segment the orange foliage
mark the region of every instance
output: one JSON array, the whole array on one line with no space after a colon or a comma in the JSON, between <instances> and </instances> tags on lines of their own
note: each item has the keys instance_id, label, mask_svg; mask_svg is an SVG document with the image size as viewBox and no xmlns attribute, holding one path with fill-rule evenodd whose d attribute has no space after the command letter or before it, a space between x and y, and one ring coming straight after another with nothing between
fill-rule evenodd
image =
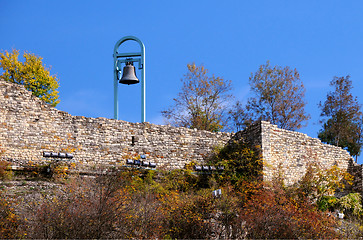
<instances>
[{"instance_id":1,"label":"orange foliage","mask_svg":"<svg viewBox=\"0 0 363 240\"><path fill-rule=\"evenodd\" d=\"M268 188L260 183L244 179L233 183L222 181L224 185L218 185L212 175L198 176L192 175L189 170L166 173L138 170L127 170L119 172L113 172L93 178L78 178L73 181L64 183L64 188L56 189L41 201L34 204L34 211L27 216L32 220L28 222L28 238L113 238L124 239L128 238L137 239L204 239L217 238L232 239L255 238L335 238L340 236L336 231L336 222L333 217L329 217L323 212L318 211L315 206L307 201L300 201L294 197L295 195L278 186ZM222 189L222 196L218 198L212 197L212 191L217 187Z\"/></svg>"},{"instance_id":2,"label":"orange foliage","mask_svg":"<svg viewBox=\"0 0 363 240\"><path fill-rule=\"evenodd\" d=\"M20 230L19 228L21 221L18 215L16 214L11 202L7 197L6 198L2 192L0 194L0 239L9 239L20 238L24 236Z\"/></svg>"},{"instance_id":3,"label":"orange foliage","mask_svg":"<svg viewBox=\"0 0 363 240\"><path fill-rule=\"evenodd\" d=\"M246 223L247 229L247 237L250 238L284 239L309 238L323 238L327 239L336 238L340 235L336 231L336 223L334 218L329 216L324 212L318 211L313 205L308 202L297 202L287 196L285 192L278 188L274 190L264 188L257 192L250 201L246 204L241 213L241 216Z\"/></svg>"}]
</instances>

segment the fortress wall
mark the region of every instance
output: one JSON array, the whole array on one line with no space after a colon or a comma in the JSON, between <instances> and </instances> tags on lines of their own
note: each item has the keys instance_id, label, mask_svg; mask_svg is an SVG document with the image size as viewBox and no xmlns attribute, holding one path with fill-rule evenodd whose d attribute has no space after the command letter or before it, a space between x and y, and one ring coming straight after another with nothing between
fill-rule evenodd
<instances>
[{"instance_id":1,"label":"fortress wall","mask_svg":"<svg viewBox=\"0 0 363 240\"><path fill-rule=\"evenodd\" d=\"M88 118L80 116L74 116L49 106L34 96L22 86L0 80L0 152L5 151L0 158L10 161L17 165L26 165L30 162L41 164L47 162L42 156L43 151L60 152L73 152L74 160L78 168L95 169L99 166L116 166L125 165L126 159L135 158L141 154L145 154L149 160L157 163L157 167L163 169L171 169L182 168L191 161L204 162L211 153L214 147L224 145L230 141L238 140L242 138L254 146L259 146L264 160L264 180L271 180L280 172L285 178L285 183L289 185L295 183L304 175L309 164L316 163L322 168L327 169L334 165L351 172L356 176L353 190L362 192L362 165L355 164L348 152L338 147L322 143L319 139L309 137L305 134L281 129L276 126L264 121L257 123L234 135L230 133L213 133L205 131L144 123L132 123L124 121L102 118ZM133 145L131 137L135 137L137 140Z\"/></svg>"},{"instance_id":2,"label":"fortress wall","mask_svg":"<svg viewBox=\"0 0 363 240\"><path fill-rule=\"evenodd\" d=\"M327 169L335 165L342 169L348 170L349 163L353 160L349 153L345 150L339 147L323 143L318 139L310 137L302 133L281 129L267 122L262 121L261 123L263 157L265 162L264 171L266 180L271 180L278 171L284 176L288 185L298 181L306 173L307 165L317 163L322 169Z\"/></svg>"},{"instance_id":3,"label":"fortress wall","mask_svg":"<svg viewBox=\"0 0 363 240\"><path fill-rule=\"evenodd\" d=\"M354 163L353 159L347 151L339 147L323 143L318 139L310 137L302 133L281 129L276 126L264 121L261 121L250 126L244 130L235 134L230 141L242 139L247 142L252 146L256 146L260 147L262 156L264 161L263 171L265 180L270 181L279 174L283 176L285 180L285 184L290 185L296 182L302 178L306 172L308 165L312 164L316 164L323 169L327 169L335 165L342 169L348 170L351 174L355 176L355 182L354 186L358 189L362 189L362 166Z\"/></svg>"},{"instance_id":4,"label":"fortress wall","mask_svg":"<svg viewBox=\"0 0 363 240\"><path fill-rule=\"evenodd\" d=\"M49 106L33 96L22 86L8 82L0 81L0 148L6 151L1 157L17 164L26 164L30 161L40 164L46 160L42 158L42 151L65 152L73 152L75 161L79 167L95 167L99 165L124 165L127 158L134 158L141 154L145 154L147 159L157 163L157 167L166 169L183 168L185 164L193 160L202 162L216 145L223 145L231 138L231 133L214 133L184 128L178 128L147 123L133 123L117 120L102 118L89 118L72 115ZM132 136L139 140L132 145Z\"/></svg>"}]
</instances>

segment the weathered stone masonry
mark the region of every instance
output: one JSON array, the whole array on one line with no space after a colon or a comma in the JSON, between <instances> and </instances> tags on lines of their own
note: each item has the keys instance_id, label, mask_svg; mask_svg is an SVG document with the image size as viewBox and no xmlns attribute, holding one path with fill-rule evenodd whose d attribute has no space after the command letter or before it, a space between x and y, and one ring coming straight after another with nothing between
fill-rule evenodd
<instances>
[{"instance_id":1,"label":"weathered stone masonry","mask_svg":"<svg viewBox=\"0 0 363 240\"><path fill-rule=\"evenodd\" d=\"M49 106L33 96L22 86L8 82L0 81L0 146L5 152L0 158L8 160L18 165L26 164L30 161L40 163L46 161L42 157L42 151L69 152L74 152L74 160L79 168L92 168L102 165L124 165L127 158L132 158L142 154L146 154L148 159L157 163L158 168L167 169L182 168L191 161L203 162L216 146L224 146L231 138L233 133L218 133L144 123L130 123L125 121L102 118L89 118L78 116L74 116ZM328 168L334 164L355 174L355 183L353 190L362 192L362 165L355 164L347 151L337 147L321 143L319 139L312 138L302 133L280 129L267 122L260 122L236 134L233 138L238 139L242 137L252 145L260 145L264 162L264 179L271 180L278 170L284 175L288 185L297 181L305 174L307 165L311 162L319 163L321 167ZM138 140L132 144L132 135Z\"/></svg>"},{"instance_id":2,"label":"weathered stone masonry","mask_svg":"<svg viewBox=\"0 0 363 240\"><path fill-rule=\"evenodd\" d=\"M326 144L322 144L319 139L308 137L306 134L280 129L276 126L262 121L262 136L263 156L268 166L266 168L266 174L268 178L271 178L275 168L279 168L290 182L290 183L295 182L305 174L306 166L309 163L318 163L321 167L326 169L336 165L341 168L348 169L349 161L352 159L348 152L338 147Z\"/></svg>"},{"instance_id":3,"label":"weathered stone masonry","mask_svg":"<svg viewBox=\"0 0 363 240\"><path fill-rule=\"evenodd\" d=\"M242 138L251 145L260 147L262 156L264 161L263 171L264 179L268 181L272 180L279 172L285 179L285 184L290 185L298 181L306 172L308 165L312 163L317 163L322 169L327 169L335 165L343 169L347 169L355 178L352 190L356 192L362 192L362 166L355 163L347 151L335 146L322 143L319 139L309 137L305 134L297 132L280 129L275 125L273 125L268 122L262 121L236 134L232 139L237 140Z\"/></svg>"},{"instance_id":4,"label":"weathered stone masonry","mask_svg":"<svg viewBox=\"0 0 363 240\"><path fill-rule=\"evenodd\" d=\"M211 151L215 146L224 144L231 137L231 133L214 133L184 128L177 128L146 123L131 123L123 121L103 118L90 118L74 116L49 106L33 96L21 86L2 81L0 81L0 148L6 151L2 157L20 164L30 161L42 163L42 151L67 152L74 152L74 160L79 166L92 167L103 165L124 165L126 159L135 157L144 153L148 159L157 163L158 168L170 169L183 167L192 160L202 161ZM137 141L132 145L132 136L136 137Z\"/></svg>"}]
</instances>

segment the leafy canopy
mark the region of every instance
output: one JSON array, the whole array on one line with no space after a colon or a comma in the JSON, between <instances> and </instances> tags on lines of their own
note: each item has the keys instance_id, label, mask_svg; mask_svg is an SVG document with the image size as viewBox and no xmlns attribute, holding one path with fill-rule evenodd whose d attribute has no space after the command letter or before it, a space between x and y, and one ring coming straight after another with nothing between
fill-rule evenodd
<instances>
[{"instance_id":1,"label":"leafy canopy","mask_svg":"<svg viewBox=\"0 0 363 240\"><path fill-rule=\"evenodd\" d=\"M362 140L362 117L361 106L356 97L353 97L351 90L353 87L349 76L344 77L334 77L329 86L335 87L334 91L328 92L326 100L323 105L320 101L319 107L321 108L321 115L324 119L320 121L323 125L323 129L319 132L318 136L321 141L347 149L352 156L357 156L360 154L360 150L363 143Z\"/></svg>"},{"instance_id":2,"label":"leafy canopy","mask_svg":"<svg viewBox=\"0 0 363 240\"><path fill-rule=\"evenodd\" d=\"M33 95L38 97L45 102L52 106L56 106L59 102L59 97L57 89L59 86L58 80L55 75L50 75L50 69L45 66L42 61L42 58L31 53L24 52L23 56L25 60L24 62L19 60L19 50L14 50L11 52L6 51L0 53L0 67L3 71L1 75L0 74L0 79L22 85L28 90L32 92Z\"/></svg>"},{"instance_id":3,"label":"leafy canopy","mask_svg":"<svg viewBox=\"0 0 363 240\"><path fill-rule=\"evenodd\" d=\"M208 76L208 70L203 66L197 66L193 63L187 65L188 71L182 80L183 86L177 97L173 99L174 105L167 110L162 111L162 115L166 118L167 122L177 127L196 128L200 130L206 130L215 132L219 131L225 127L227 123L227 118L225 115L227 104L232 97L229 93L231 89L231 81L218 77L213 76Z\"/></svg>"},{"instance_id":4,"label":"leafy canopy","mask_svg":"<svg viewBox=\"0 0 363 240\"><path fill-rule=\"evenodd\" d=\"M306 104L304 100L305 93L305 89L298 72L296 69L290 69L287 65L286 67L274 66L270 66L269 60L267 63L259 67L258 71L251 75L249 79L250 88L254 96L248 99L248 101L245 107L238 101L231 112L232 119L237 129L250 125L253 121L268 121L276 125L281 128L289 130L295 130L304 126L303 122L307 121L310 117L304 110Z\"/></svg>"}]
</instances>

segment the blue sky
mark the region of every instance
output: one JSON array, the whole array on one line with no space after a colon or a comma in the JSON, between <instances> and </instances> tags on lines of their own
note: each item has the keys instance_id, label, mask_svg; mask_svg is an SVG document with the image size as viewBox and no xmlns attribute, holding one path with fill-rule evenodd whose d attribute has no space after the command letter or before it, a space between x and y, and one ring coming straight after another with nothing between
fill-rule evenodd
<instances>
[{"instance_id":1,"label":"blue sky","mask_svg":"<svg viewBox=\"0 0 363 240\"><path fill-rule=\"evenodd\" d=\"M238 101L246 101L249 96L248 77L269 59L271 65L289 66L298 70L306 88L306 110L311 116L307 127L298 130L315 138L320 128L318 103L325 100L329 87L329 83L333 77L350 75L354 85L353 93L363 104L363 1L326 1L256 0L252 1L232 0L217 1L213 0L172 0L164 1L148 0L130 1L118 0L95 1L43 0L0 0L0 50L16 49L29 51L43 57L46 65L52 67L51 74L57 74L60 81L60 104L56 107L73 115L113 118L113 61L112 54L115 43L124 36L132 35L138 37L146 46L146 121L163 125L163 120L160 112L172 104L172 98L176 96L181 87L181 79L187 70L186 65L192 62L204 65L213 74L233 81L233 93ZM141 115L140 111L141 85L119 85L119 119L134 122L140 121ZM138 48L136 44L129 43L124 45L126 53Z\"/></svg>"}]
</instances>

